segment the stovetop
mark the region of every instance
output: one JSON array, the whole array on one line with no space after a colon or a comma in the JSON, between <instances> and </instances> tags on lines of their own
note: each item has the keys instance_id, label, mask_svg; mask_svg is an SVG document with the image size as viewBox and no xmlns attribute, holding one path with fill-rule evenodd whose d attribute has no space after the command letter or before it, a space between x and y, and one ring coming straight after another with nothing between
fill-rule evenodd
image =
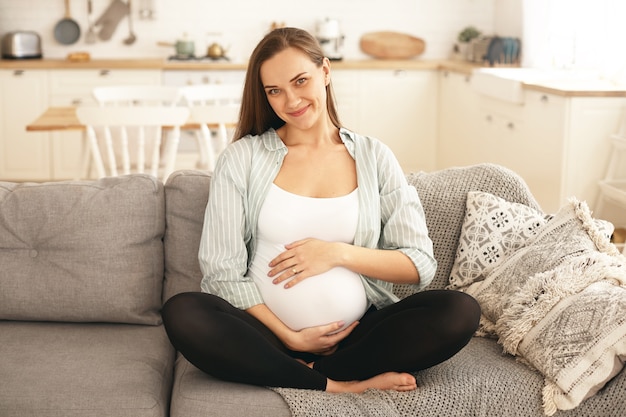
<instances>
[{"instance_id":1,"label":"stovetop","mask_svg":"<svg viewBox=\"0 0 626 417\"><path fill-rule=\"evenodd\" d=\"M214 58L207 56L199 56L201 57L194 56L190 56L172 55L167 58L168 61L173 61L196 62L214 62L222 60L229 61L229 58L224 56L222 57Z\"/></svg>"}]
</instances>

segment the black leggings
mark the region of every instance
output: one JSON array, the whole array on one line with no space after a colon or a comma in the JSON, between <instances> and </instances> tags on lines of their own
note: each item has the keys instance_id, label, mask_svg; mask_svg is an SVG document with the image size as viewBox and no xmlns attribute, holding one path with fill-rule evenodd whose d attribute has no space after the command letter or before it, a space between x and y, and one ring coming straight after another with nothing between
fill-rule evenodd
<instances>
[{"instance_id":1,"label":"black leggings","mask_svg":"<svg viewBox=\"0 0 626 417\"><path fill-rule=\"evenodd\" d=\"M223 380L263 386L325 390L328 378L340 381L363 380L388 371L411 372L427 368L447 360L467 344L478 326L481 309L473 298L462 292L446 290L434 290L417 293L383 309L370 308L350 335L341 342L336 352L328 356L323 356L291 351L261 322L248 313L233 306L217 296L198 292L181 293L168 300L163 308L162 314L165 328L172 344L184 357L201 370ZM314 370L293 358L303 359L307 362L314 361Z\"/></svg>"}]
</instances>

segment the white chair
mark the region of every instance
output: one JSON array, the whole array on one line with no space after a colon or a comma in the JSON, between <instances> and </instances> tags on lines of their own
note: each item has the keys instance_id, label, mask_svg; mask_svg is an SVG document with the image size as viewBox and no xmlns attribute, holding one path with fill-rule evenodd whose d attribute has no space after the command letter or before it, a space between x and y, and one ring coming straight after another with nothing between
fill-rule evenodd
<instances>
[{"instance_id":1,"label":"white chair","mask_svg":"<svg viewBox=\"0 0 626 417\"><path fill-rule=\"evenodd\" d=\"M107 107L112 106L174 106L180 103L181 97L181 92L178 87L157 85L115 85L95 87L92 91L92 95L98 105ZM90 146L86 144L83 154L83 166L82 171L87 178L91 169L93 152L91 151ZM112 142L115 143L121 140L120 136L115 136L118 132L113 132ZM145 145L149 152L154 145L149 139ZM114 146L114 152L118 155L118 159L122 159L121 154L121 150ZM103 146L101 146L101 152L107 153ZM133 164L138 161L132 160Z\"/></svg>"},{"instance_id":2,"label":"white chair","mask_svg":"<svg viewBox=\"0 0 626 417\"><path fill-rule=\"evenodd\" d=\"M109 169L108 175L113 176L134 173L148 173L165 181L174 169L177 149L180 138L180 126L184 125L189 118L189 109L185 107L153 106L122 106L118 107L78 107L76 113L78 120L86 126L88 144L98 177L106 177L107 173L100 146L102 144ZM116 150L121 152L121 163L116 155ZM163 141L164 131L169 133ZM164 142L163 153L160 146ZM164 130L165 126L172 129ZM113 132L118 133L115 137Z\"/></svg>"},{"instance_id":3,"label":"white chair","mask_svg":"<svg viewBox=\"0 0 626 417\"><path fill-rule=\"evenodd\" d=\"M181 87L181 91L184 103L189 106L191 111L190 120L200 125L196 134L200 156L197 164L198 168L213 171L217 157L223 150L231 139L229 133L238 121L242 94L242 84L205 84Z\"/></svg>"}]
</instances>

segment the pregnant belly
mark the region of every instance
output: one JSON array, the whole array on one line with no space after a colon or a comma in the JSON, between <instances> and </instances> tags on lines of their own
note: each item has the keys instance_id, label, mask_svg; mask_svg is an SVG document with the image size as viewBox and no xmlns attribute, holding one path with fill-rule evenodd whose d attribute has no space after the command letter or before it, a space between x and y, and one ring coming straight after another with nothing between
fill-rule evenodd
<instances>
[{"instance_id":1,"label":"pregnant belly","mask_svg":"<svg viewBox=\"0 0 626 417\"><path fill-rule=\"evenodd\" d=\"M284 282L280 284L273 284L272 279L263 274L254 274L254 278L265 302L269 309L275 314L290 328L297 331L305 328L328 324L339 321L343 321L345 327L362 317L368 307L368 303L363 285L359 276L351 271L341 267L336 267L322 274L307 279L288 289L284 289Z\"/></svg>"}]
</instances>

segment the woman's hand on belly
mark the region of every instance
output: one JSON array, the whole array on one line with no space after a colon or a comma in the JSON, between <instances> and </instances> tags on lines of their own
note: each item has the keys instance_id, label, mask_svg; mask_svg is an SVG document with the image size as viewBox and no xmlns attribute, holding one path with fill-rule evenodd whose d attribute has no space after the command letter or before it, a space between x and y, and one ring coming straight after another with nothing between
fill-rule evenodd
<instances>
[{"instance_id":1,"label":"woman's hand on belly","mask_svg":"<svg viewBox=\"0 0 626 417\"><path fill-rule=\"evenodd\" d=\"M274 277L273 281L274 285L286 281L285 288L289 288L293 286L307 278L324 273L336 266L339 266L339 261L340 257L339 252L341 243L329 242L312 238L308 238L285 245L285 250L272 260L269 265L271 269L268 273L268 277Z\"/></svg>"},{"instance_id":2,"label":"woman's hand on belly","mask_svg":"<svg viewBox=\"0 0 626 417\"><path fill-rule=\"evenodd\" d=\"M336 332L344 326L343 322L330 323L331 324L314 327L309 327L293 333L292 339L288 342L287 347L292 350L302 352L307 352L320 355L329 355L335 352L339 342L347 337L360 322L355 322L339 332Z\"/></svg>"}]
</instances>

